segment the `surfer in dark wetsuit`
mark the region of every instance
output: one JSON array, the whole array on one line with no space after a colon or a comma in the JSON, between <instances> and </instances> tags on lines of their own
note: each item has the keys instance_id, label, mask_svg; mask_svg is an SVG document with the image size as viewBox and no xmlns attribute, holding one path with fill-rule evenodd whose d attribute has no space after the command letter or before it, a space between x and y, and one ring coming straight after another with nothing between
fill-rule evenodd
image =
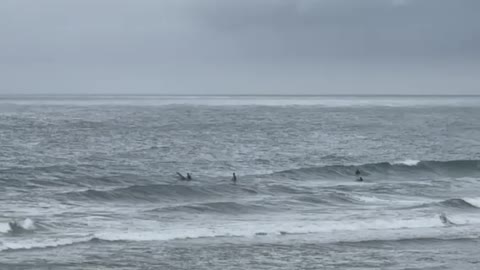
<instances>
[{"instance_id":1,"label":"surfer in dark wetsuit","mask_svg":"<svg viewBox=\"0 0 480 270\"><path fill-rule=\"evenodd\" d=\"M456 224L450 221L447 217L445 213L441 213L439 217L441 221L444 225L449 226L456 225Z\"/></svg>"},{"instance_id":2,"label":"surfer in dark wetsuit","mask_svg":"<svg viewBox=\"0 0 480 270\"><path fill-rule=\"evenodd\" d=\"M177 174L180 178L180 180L184 181L188 179L180 173L178 171ZM188 178L188 173L187 176Z\"/></svg>"},{"instance_id":3,"label":"surfer in dark wetsuit","mask_svg":"<svg viewBox=\"0 0 480 270\"><path fill-rule=\"evenodd\" d=\"M360 175L361 173L359 169L357 169L355 173L356 177L357 177L356 181L363 182L363 179Z\"/></svg>"},{"instance_id":4,"label":"surfer in dark wetsuit","mask_svg":"<svg viewBox=\"0 0 480 270\"><path fill-rule=\"evenodd\" d=\"M233 175L232 180L233 184L236 184L237 180L236 174L234 172Z\"/></svg>"},{"instance_id":5,"label":"surfer in dark wetsuit","mask_svg":"<svg viewBox=\"0 0 480 270\"><path fill-rule=\"evenodd\" d=\"M8 222L8 223L11 230L14 230L20 226L14 221L12 221Z\"/></svg>"},{"instance_id":6,"label":"surfer in dark wetsuit","mask_svg":"<svg viewBox=\"0 0 480 270\"><path fill-rule=\"evenodd\" d=\"M15 221L11 221L7 224L9 224L10 229L9 233L14 234L18 234L26 231L26 229L20 225L20 224Z\"/></svg>"},{"instance_id":7,"label":"surfer in dark wetsuit","mask_svg":"<svg viewBox=\"0 0 480 270\"><path fill-rule=\"evenodd\" d=\"M192 178L190 174L191 173L187 173L187 179L188 181L192 180Z\"/></svg>"}]
</instances>

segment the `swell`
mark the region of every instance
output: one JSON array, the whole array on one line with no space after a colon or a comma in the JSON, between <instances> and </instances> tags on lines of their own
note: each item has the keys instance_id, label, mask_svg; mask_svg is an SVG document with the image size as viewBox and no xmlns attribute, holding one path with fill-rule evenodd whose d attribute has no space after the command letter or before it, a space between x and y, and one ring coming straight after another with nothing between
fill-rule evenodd
<instances>
[{"instance_id":1,"label":"swell","mask_svg":"<svg viewBox=\"0 0 480 270\"><path fill-rule=\"evenodd\" d=\"M437 204L439 205L452 208L467 209L478 209L480 208L471 203L463 199L458 199L454 198L456 199L451 199L445 200Z\"/></svg>"},{"instance_id":2,"label":"swell","mask_svg":"<svg viewBox=\"0 0 480 270\"><path fill-rule=\"evenodd\" d=\"M342 191L324 191L319 193L315 193L310 190L303 187L291 187L279 184L265 187L249 188L227 184L184 185L180 184L158 184L154 185L136 185L105 190L86 189L88 190L60 193L56 194L57 199L61 201L97 201L114 202L118 201L131 202L168 202L209 201L202 204L190 204L182 206L176 206L166 209L161 207L155 210L170 212L175 210L189 212L201 212L238 213L261 210L262 207L257 204L247 205L238 202L237 198L255 197L260 194L267 194L271 196L282 195L278 198L288 199L284 203L289 203L289 200L304 203L330 205L368 203L360 195ZM268 207L268 202L263 202L263 206ZM276 210L281 206L275 206ZM218 201L224 201L219 204Z\"/></svg>"},{"instance_id":3,"label":"swell","mask_svg":"<svg viewBox=\"0 0 480 270\"><path fill-rule=\"evenodd\" d=\"M198 213L227 214L234 215L238 214L269 213L289 209L293 206L298 206L303 208L306 204L320 206L329 206L362 205L383 202L382 200L372 196L364 196L357 194L352 194L344 192L327 192L320 194L304 194L293 192L287 196L280 196L281 199L273 202L268 200L253 201L245 202L223 201L219 201L199 203L160 207L145 211L149 213Z\"/></svg>"},{"instance_id":4,"label":"swell","mask_svg":"<svg viewBox=\"0 0 480 270\"><path fill-rule=\"evenodd\" d=\"M435 207L446 208L462 210L476 210L480 209L480 201L476 198L471 199L455 198L451 198L453 199L448 199L438 202L427 203L410 207L403 208L406 209L424 208Z\"/></svg>"},{"instance_id":5,"label":"swell","mask_svg":"<svg viewBox=\"0 0 480 270\"><path fill-rule=\"evenodd\" d=\"M255 204L240 203L232 202L210 202L206 203L183 205L179 206L163 207L150 210L146 212L155 213L167 213L171 212L175 213L179 212L196 213L203 213L226 214L235 214L256 213L267 210L266 207Z\"/></svg>"},{"instance_id":6,"label":"swell","mask_svg":"<svg viewBox=\"0 0 480 270\"><path fill-rule=\"evenodd\" d=\"M36 166L31 166L27 167L21 166L11 167L0 170L0 174L3 176L0 180L1 186L16 187L40 188L47 187L52 187L75 186L80 187L95 186L100 184L104 185L119 184L128 181L142 181L144 179L134 174L117 173L110 171L105 174L105 168L101 166L92 164L68 165L60 165ZM96 172L94 175L92 172Z\"/></svg>"},{"instance_id":7,"label":"swell","mask_svg":"<svg viewBox=\"0 0 480 270\"><path fill-rule=\"evenodd\" d=\"M234 188L230 185L206 185L202 186L198 185L179 185L158 184L154 185L136 185L108 190L100 190L90 189L83 191L62 193L57 195L58 199L74 200L114 201L148 201L153 202L160 201L183 200L190 200L219 197L224 196L231 196L249 194L256 194L255 190L243 188Z\"/></svg>"},{"instance_id":8,"label":"swell","mask_svg":"<svg viewBox=\"0 0 480 270\"><path fill-rule=\"evenodd\" d=\"M285 178L291 180L301 180L315 178L352 178L356 169L359 169L364 177L368 179L377 178L387 178L395 176L402 177L418 177L423 175L448 176L456 177L475 176L480 176L480 160L423 161L408 160L403 162L387 162L371 163L360 165L334 165L314 167L308 167L281 171L265 175L251 175L254 177L266 177ZM69 165L59 165L28 167L13 167L0 170L0 172L3 176L0 182L3 186L26 187L33 188L31 187L66 186L71 186L84 187L97 186L98 184L107 185L127 183L152 182L146 177L142 177L137 174L128 174L122 173L106 175L92 175L92 170L97 172L106 170L104 167L86 163L77 166Z\"/></svg>"},{"instance_id":9,"label":"swell","mask_svg":"<svg viewBox=\"0 0 480 270\"><path fill-rule=\"evenodd\" d=\"M374 199L369 200L368 201L369 197L365 197L360 195L333 191L335 192L327 192L320 194L310 195L312 194L300 195L295 195L289 198L285 201L281 201L281 204L286 206L299 205L301 208L307 205L324 206L333 207L337 206L340 207L348 205L351 206L356 206L368 204L371 204ZM278 208L282 206L277 206Z\"/></svg>"},{"instance_id":10,"label":"swell","mask_svg":"<svg viewBox=\"0 0 480 270\"><path fill-rule=\"evenodd\" d=\"M461 176L480 175L480 160L454 160L450 161L408 161L392 163L388 162L372 163L360 165L337 165L314 167L309 167L282 171L273 173L273 176L285 177L291 179L301 180L310 177L347 177L351 178L354 174L355 170L358 169L366 176L412 175L433 174L437 175L454 176L458 177Z\"/></svg>"}]
</instances>

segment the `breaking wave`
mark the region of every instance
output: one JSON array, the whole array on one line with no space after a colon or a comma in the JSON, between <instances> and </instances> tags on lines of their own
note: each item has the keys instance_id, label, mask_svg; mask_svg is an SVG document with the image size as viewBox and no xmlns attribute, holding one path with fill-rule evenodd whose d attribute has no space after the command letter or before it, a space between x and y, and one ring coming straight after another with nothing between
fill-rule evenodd
<instances>
[{"instance_id":1,"label":"breaking wave","mask_svg":"<svg viewBox=\"0 0 480 270\"><path fill-rule=\"evenodd\" d=\"M198 239L207 239L238 238L250 239L252 237L284 237L290 235L315 235L315 241L328 243L347 242L392 241L432 239L470 239L480 237L478 226L480 220L474 220L456 217L455 221L460 221L456 227L448 227L443 224L438 215L412 218L352 220L348 222L327 220L321 221L311 221L287 220L281 219L276 222L260 223L255 226L250 226L246 223L213 224L207 227L186 226L158 229L152 228L148 229L139 227L126 230L103 231L88 235L73 238L47 239L25 239L25 241L11 242L5 241L0 244L0 250L5 252L21 250L42 249L48 249L83 244L100 244L104 242L130 242L163 241Z\"/></svg>"},{"instance_id":2,"label":"breaking wave","mask_svg":"<svg viewBox=\"0 0 480 270\"><path fill-rule=\"evenodd\" d=\"M347 177L351 178L356 169L359 169L365 175L376 175L383 176L394 175L415 174L415 175L429 173L429 174L446 175L452 175L459 176L463 175L468 176L480 174L480 160L464 160L442 161L427 161L408 160L400 162L384 162L359 165L338 165L302 168L282 171L274 173L274 175L299 180L314 176L318 178L321 177Z\"/></svg>"},{"instance_id":3,"label":"breaking wave","mask_svg":"<svg viewBox=\"0 0 480 270\"><path fill-rule=\"evenodd\" d=\"M476 198L451 198L453 199L448 199L438 202L437 202L426 203L407 208L422 208L435 207L448 208L462 210L460 209L469 210L473 210L480 209L480 199Z\"/></svg>"},{"instance_id":4,"label":"breaking wave","mask_svg":"<svg viewBox=\"0 0 480 270\"><path fill-rule=\"evenodd\" d=\"M441 202L438 204L440 205L453 208L468 209L478 209L480 208L476 206L463 199L449 199Z\"/></svg>"},{"instance_id":5,"label":"breaking wave","mask_svg":"<svg viewBox=\"0 0 480 270\"><path fill-rule=\"evenodd\" d=\"M7 251L5 252L12 251L26 250L41 249L45 249L63 247L68 246L85 243L98 241L99 239L92 237L87 237L79 239L62 239L46 240L30 241L16 242L10 243L12 242L6 242L0 243L0 251Z\"/></svg>"},{"instance_id":6,"label":"breaking wave","mask_svg":"<svg viewBox=\"0 0 480 270\"><path fill-rule=\"evenodd\" d=\"M27 218L22 221L11 221L7 223L4 223L0 224L0 233L6 233L12 235L18 235L28 233L32 233L36 228L34 221L28 218Z\"/></svg>"}]
</instances>

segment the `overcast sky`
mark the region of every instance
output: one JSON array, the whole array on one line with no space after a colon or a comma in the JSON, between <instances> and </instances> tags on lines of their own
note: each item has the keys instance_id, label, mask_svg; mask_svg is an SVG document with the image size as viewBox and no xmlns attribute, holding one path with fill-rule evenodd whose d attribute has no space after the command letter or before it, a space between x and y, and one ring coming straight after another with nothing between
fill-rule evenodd
<instances>
[{"instance_id":1,"label":"overcast sky","mask_svg":"<svg viewBox=\"0 0 480 270\"><path fill-rule=\"evenodd\" d=\"M0 94L83 94L370 94L480 94L480 0L0 0Z\"/></svg>"}]
</instances>

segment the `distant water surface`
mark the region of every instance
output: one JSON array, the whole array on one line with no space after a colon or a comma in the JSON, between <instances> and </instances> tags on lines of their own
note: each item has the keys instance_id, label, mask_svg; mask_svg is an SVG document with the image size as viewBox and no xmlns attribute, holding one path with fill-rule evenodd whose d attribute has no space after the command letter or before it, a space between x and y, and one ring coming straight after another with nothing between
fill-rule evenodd
<instances>
[{"instance_id":1,"label":"distant water surface","mask_svg":"<svg viewBox=\"0 0 480 270\"><path fill-rule=\"evenodd\" d=\"M330 269L476 269L480 267L478 254L480 231L480 97L472 96L207 96L0 96L0 269ZM176 171L193 174L193 181L179 181ZM354 173L358 167L365 182L356 182ZM443 213L454 225L443 224L438 216ZM231 183L232 172L238 175L237 186Z\"/></svg>"}]
</instances>

